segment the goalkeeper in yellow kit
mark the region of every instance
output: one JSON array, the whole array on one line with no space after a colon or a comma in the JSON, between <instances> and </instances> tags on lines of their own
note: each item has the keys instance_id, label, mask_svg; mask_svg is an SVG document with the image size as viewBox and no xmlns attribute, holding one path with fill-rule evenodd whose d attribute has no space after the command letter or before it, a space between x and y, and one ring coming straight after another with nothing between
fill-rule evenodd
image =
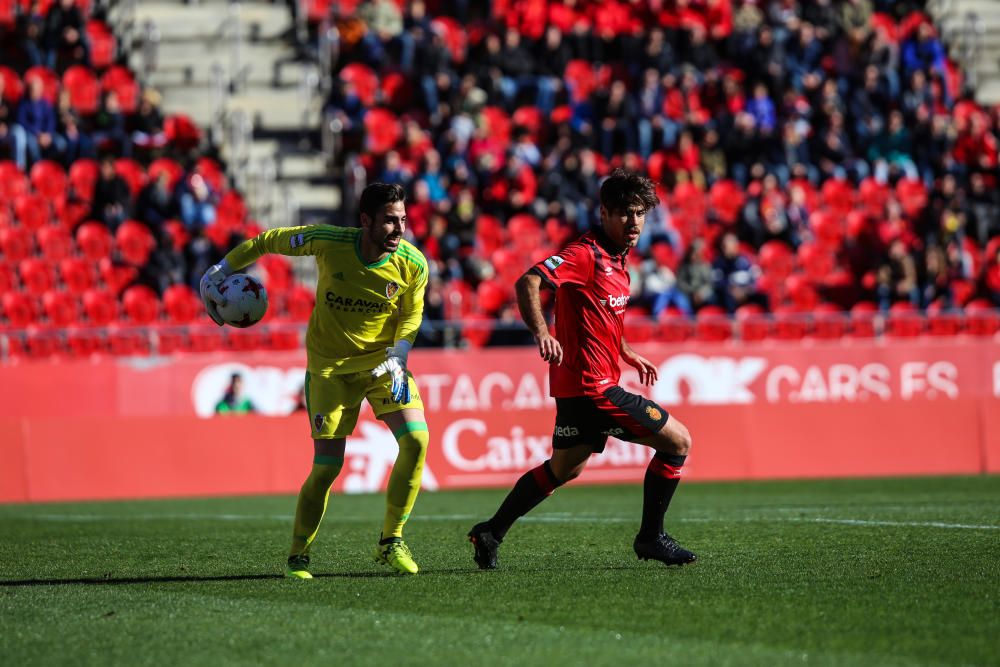
<instances>
[{"instance_id":1,"label":"goalkeeper in yellow kit","mask_svg":"<svg viewBox=\"0 0 1000 667\"><path fill-rule=\"evenodd\" d=\"M373 182L363 191L360 201L360 229L321 225L271 229L235 247L220 263L210 268L202 279L201 294L210 315L220 326L222 321L215 308L226 300L218 288L227 275L244 268L266 253L315 256L318 267L317 301L306 332L307 364L305 391L314 444L313 468L299 491L293 535L286 573L291 577L310 580L309 552L326 509L330 489L343 465L347 438L355 428L363 398L368 400L375 415L391 429L400 447L388 484L386 512L380 539L374 553L374 559L403 573L415 574L419 569L401 535L418 493L429 438L421 400L412 376L406 369L407 357L421 322L428 267L422 252L402 238L406 225L405 194L401 186Z\"/></svg>"}]
</instances>

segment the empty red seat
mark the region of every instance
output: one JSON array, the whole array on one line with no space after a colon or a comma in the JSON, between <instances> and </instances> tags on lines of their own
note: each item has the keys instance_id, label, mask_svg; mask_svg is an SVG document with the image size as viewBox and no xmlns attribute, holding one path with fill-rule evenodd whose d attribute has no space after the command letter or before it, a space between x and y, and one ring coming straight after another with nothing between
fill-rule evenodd
<instances>
[{"instance_id":1,"label":"empty red seat","mask_svg":"<svg viewBox=\"0 0 1000 667\"><path fill-rule=\"evenodd\" d=\"M88 357L96 353L104 351L105 345L105 338L101 330L89 327L73 326L68 328L64 331L67 351L73 356L83 358Z\"/></svg>"},{"instance_id":2,"label":"empty red seat","mask_svg":"<svg viewBox=\"0 0 1000 667\"><path fill-rule=\"evenodd\" d=\"M372 69L363 63L355 62L343 67L339 74L340 81L352 83L356 93L365 107L373 107L376 102L376 93L378 89L378 77Z\"/></svg>"},{"instance_id":3,"label":"empty red seat","mask_svg":"<svg viewBox=\"0 0 1000 667\"><path fill-rule=\"evenodd\" d=\"M885 332L888 336L897 337L913 337L918 336L923 332L924 319L913 304L909 302L899 302L891 305L886 321Z\"/></svg>"},{"instance_id":4,"label":"empty red seat","mask_svg":"<svg viewBox=\"0 0 1000 667\"><path fill-rule=\"evenodd\" d=\"M242 329L225 327L225 348L234 351L252 351L262 349L267 346L268 337L262 328L253 327Z\"/></svg>"},{"instance_id":5,"label":"empty red seat","mask_svg":"<svg viewBox=\"0 0 1000 667\"><path fill-rule=\"evenodd\" d=\"M158 179L161 173L165 173L168 179L167 184L168 188L172 191L184 175L184 170L182 166L174 160L165 157L154 160L149 166L147 172L149 180L154 180Z\"/></svg>"},{"instance_id":6,"label":"empty red seat","mask_svg":"<svg viewBox=\"0 0 1000 667\"><path fill-rule=\"evenodd\" d=\"M0 298L0 306L2 306L2 314L10 326L16 328L23 328L33 323L38 315L38 308L36 299L24 292L6 292Z\"/></svg>"},{"instance_id":7,"label":"empty red seat","mask_svg":"<svg viewBox=\"0 0 1000 667\"><path fill-rule=\"evenodd\" d=\"M34 230L48 224L50 220L50 200L40 194L26 193L17 197L14 202L15 215L21 225L29 229Z\"/></svg>"},{"instance_id":8,"label":"empty red seat","mask_svg":"<svg viewBox=\"0 0 1000 667\"><path fill-rule=\"evenodd\" d=\"M158 296L155 291L145 285L135 285L126 289L122 295L122 303L126 314L130 322L143 325L150 324L158 318L160 306Z\"/></svg>"},{"instance_id":9,"label":"empty red seat","mask_svg":"<svg viewBox=\"0 0 1000 667\"><path fill-rule=\"evenodd\" d=\"M107 328L107 345L110 353L117 356L146 356L150 354L151 350L150 334L146 329L112 324Z\"/></svg>"},{"instance_id":10,"label":"empty red seat","mask_svg":"<svg viewBox=\"0 0 1000 667\"><path fill-rule=\"evenodd\" d=\"M402 136L402 127L399 120L390 110L378 108L368 110L363 119L363 123L365 130L365 145L368 152L375 155L381 155L392 149Z\"/></svg>"},{"instance_id":11,"label":"empty red seat","mask_svg":"<svg viewBox=\"0 0 1000 667\"><path fill-rule=\"evenodd\" d=\"M269 326L268 333L268 348L274 350L294 350L302 347L303 341L300 327L278 326Z\"/></svg>"},{"instance_id":12,"label":"empty red seat","mask_svg":"<svg viewBox=\"0 0 1000 667\"><path fill-rule=\"evenodd\" d=\"M17 262L26 258L31 254L33 247L32 236L29 230L23 227L0 227L0 252L5 260L9 262Z\"/></svg>"},{"instance_id":13,"label":"empty red seat","mask_svg":"<svg viewBox=\"0 0 1000 667\"><path fill-rule=\"evenodd\" d=\"M30 327L27 332L26 343L26 350L29 357L38 359L51 357L58 354L62 351L62 343L60 333L49 329L34 327Z\"/></svg>"},{"instance_id":14,"label":"empty red seat","mask_svg":"<svg viewBox=\"0 0 1000 667\"><path fill-rule=\"evenodd\" d=\"M664 342L682 342L690 339L694 332L692 321L684 314L676 310L666 309L660 313L657 319L658 325L658 339Z\"/></svg>"},{"instance_id":15,"label":"empty red seat","mask_svg":"<svg viewBox=\"0 0 1000 667\"><path fill-rule=\"evenodd\" d=\"M983 299L977 299L970 302L965 306L966 322L966 329L969 334L975 336L992 336L1000 332L1000 311L988 301Z\"/></svg>"},{"instance_id":16,"label":"empty red seat","mask_svg":"<svg viewBox=\"0 0 1000 667\"><path fill-rule=\"evenodd\" d=\"M875 326L878 315L878 308L874 303L868 302L859 302L852 307L850 311L850 330L849 332L852 337L874 337L876 333Z\"/></svg>"},{"instance_id":17,"label":"empty red seat","mask_svg":"<svg viewBox=\"0 0 1000 667\"><path fill-rule=\"evenodd\" d=\"M105 326L117 319L118 313L118 303L113 293L107 290L93 288L83 294L83 305L89 324L97 326Z\"/></svg>"},{"instance_id":18,"label":"empty red seat","mask_svg":"<svg viewBox=\"0 0 1000 667\"><path fill-rule=\"evenodd\" d=\"M179 284L170 286L163 292L163 303L167 316L171 322L178 324L184 324L194 321L204 312L204 307L200 298L190 286ZM270 290L270 283L267 288Z\"/></svg>"},{"instance_id":19,"label":"empty red seat","mask_svg":"<svg viewBox=\"0 0 1000 667\"><path fill-rule=\"evenodd\" d=\"M287 313L290 320L300 322L308 321L310 317L315 304L315 295L313 291L301 286L296 286L289 290L286 302Z\"/></svg>"},{"instance_id":20,"label":"empty red seat","mask_svg":"<svg viewBox=\"0 0 1000 667\"><path fill-rule=\"evenodd\" d=\"M30 174L30 182L35 191L50 202L54 202L65 198L67 186L67 174L60 163L50 160L40 160L31 167Z\"/></svg>"},{"instance_id":21,"label":"empty red seat","mask_svg":"<svg viewBox=\"0 0 1000 667\"><path fill-rule=\"evenodd\" d=\"M790 275L794 267L794 256L790 247L781 241L773 240L764 243L760 248L758 255L758 262L763 271L777 281L783 280Z\"/></svg>"},{"instance_id":22,"label":"empty red seat","mask_svg":"<svg viewBox=\"0 0 1000 667\"><path fill-rule=\"evenodd\" d=\"M87 202L91 202L93 194L94 187L98 179L99 169L98 165L96 161L88 158L82 158L74 161L69 170L68 177L70 186L77 197Z\"/></svg>"},{"instance_id":23,"label":"empty red seat","mask_svg":"<svg viewBox=\"0 0 1000 667\"><path fill-rule=\"evenodd\" d=\"M127 114L135 111L138 105L139 87L132 74L126 67L116 65L110 67L101 78L102 89L106 92L113 92L117 95L119 104L122 111Z\"/></svg>"},{"instance_id":24,"label":"empty red seat","mask_svg":"<svg viewBox=\"0 0 1000 667\"><path fill-rule=\"evenodd\" d=\"M195 165L194 171L202 176L212 189L218 192L226 190L226 177L220 165L213 158L203 157L198 159Z\"/></svg>"},{"instance_id":25,"label":"empty red seat","mask_svg":"<svg viewBox=\"0 0 1000 667\"><path fill-rule=\"evenodd\" d=\"M94 262L110 255L112 247L112 235L106 226L98 222L85 222L76 230L76 241L80 250L86 258Z\"/></svg>"},{"instance_id":26,"label":"empty red seat","mask_svg":"<svg viewBox=\"0 0 1000 667\"><path fill-rule=\"evenodd\" d=\"M104 257L99 261L98 266L99 274L106 287L115 294L119 294L128 286L133 283L138 276L138 269L133 265L113 259L110 257Z\"/></svg>"},{"instance_id":27,"label":"empty red seat","mask_svg":"<svg viewBox=\"0 0 1000 667\"><path fill-rule=\"evenodd\" d=\"M120 225L115 234L115 244L124 260L134 266L144 266L156 244L154 237L148 228L141 223L131 220L127 220Z\"/></svg>"},{"instance_id":28,"label":"empty red seat","mask_svg":"<svg viewBox=\"0 0 1000 667\"><path fill-rule=\"evenodd\" d=\"M176 149L180 151L188 151L198 148L202 139L202 134L200 128L189 116L182 114L170 114L164 121L164 134L168 142Z\"/></svg>"},{"instance_id":29,"label":"empty red seat","mask_svg":"<svg viewBox=\"0 0 1000 667\"><path fill-rule=\"evenodd\" d=\"M80 316L80 305L75 296L68 292L55 290L50 290L42 295L42 305L47 319L50 325L62 328L77 323Z\"/></svg>"},{"instance_id":30,"label":"empty red seat","mask_svg":"<svg viewBox=\"0 0 1000 667\"><path fill-rule=\"evenodd\" d=\"M838 339L846 335L848 328L848 318L837 306L830 304L819 304L814 311L811 333L812 337L822 339Z\"/></svg>"},{"instance_id":31,"label":"empty red seat","mask_svg":"<svg viewBox=\"0 0 1000 667\"><path fill-rule=\"evenodd\" d=\"M805 337L809 332L810 319L808 314L793 307L785 306L780 306L774 310L774 322L773 337L780 340L799 340Z\"/></svg>"},{"instance_id":32,"label":"empty red seat","mask_svg":"<svg viewBox=\"0 0 1000 667\"><path fill-rule=\"evenodd\" d=\"M927 318L927 333L932 336L939 336L946 337L956 335L962 331L964 323L964 319L961 313L941 310L933 312L928 307Z\"/></svg>"},{"instance_id":33,"label":"empty red seat","mask_svg":"<svg viewBox=\"0 0 1000 667\"><path fill-rule=\"evenodd\" d=\"M92 19L86 22L85 30L90 44L90 51L91 65L98 70L102 70L110 66L114 60L116 48L116 38L109 28L103 21Z\"/></svg>"},{"instance_id":34,"label":"empty red seat","mask_svg":"<svg viewBox=\"0 0 1000 667\"><path fill-rule=\"evenodd\" d=\"M158 355L168 355L186 351L190 348L190 343L186 328L173 326L165 326L154 329L155 337L155 350Z\"/></svg>"},{"instance_id":35,"label":"empty red seat","mask_svg":"<svg viewBox=\"0 0 1000 667\"><path fill-rule=\"evenodd\" d=\"M722 341L729 340L732 335L732 323L723 310L716 306L705 306L696 314L695 325L695 334L698 339L704 341Z\"/></svg>"},{"instance_id":36,"label":"empty red seat","mask_svg":"<svg viewBox=\"0 0 1000 667\"><path fill-rule=\"evenodd\" d=\"M6 262L0 261L0 293L2 293L16 289L18 282L17 274L13 266Z\"/></svg>"},{"instance_id":37,"label":"empty red seat","mask_svg":"<svg viewBox=\"0 0 1000 667\"><path fill-rule=\"evenodd\" d=\"M199 326L193 326L188 330L190 351L194 352L210 352L222 349L224 341L224 333L221 326L220 328L213 323L212 324Z\"/></svg>"},{"instance_id":38,"label":"empty red seat","mask_svg":"<svg viewBox=\"0 0 1000 667\"><path fill-rule=\"evenodd\" d=\"M19 170L16 164L11 161L5 160L0 162L0 200L5 201L12 201L17 197L28 192L29 188L29 184L27 176Z\"/></svg>"},{"instance_id":39,"label":"empty red seat","mask_svg":"<svg viewBox=\"0 0 1000 667\"><path fill-rule=\"evenodd\" d=\"M70 292L80 295L94 286L96 279L96 273L93 263L83 258L70 257L61 261L59 265L59 273L63 283Z\"/></svg>"},{"instance_id":40,"label":"empty red seat","mask_svg":"<svg viewBox=\"0 0 1000 667\"><path fill-rule=\"evenodd\" d=\"M126 182L133 197L137 196L140 191L146 182L146 175L142 165L134 160L127 158L120 158L115 160L115 171Z\"/></svg>"},{"instance_id":41,"label":"empty red seat","mask_svg":"<svg viewBox=\"0 0 1000 667\"><path fill-rule=\"evenodd\" d=\"M67 69L62 78L63 88L68 91L72 105L78 113L88 116L93 114L100 108L101 94L101 87L95 75L91 69L81 65L75 65Z\"/></svg>"},{"instance_id":42,"label":"empty red seat","mask_svg":"<svg viewBox=\"0 0 1000 667\"><path fill-rule=\"evenodd\" d=\"M47 291L53 287L55 283L55 272L53 267L40 258L34 257L29 257L21 261L18 265L18 270L22 284L30 292L37 295Z\"/></svg>"},{"instance_id":43,"label":"empty red seat","mask_svg":"<svg viewBox=\"0 0 1000 667\"><path fill-rule=\"evenodd\" d=\"M770 320L759 305L751 303L738 307L734 315L740 339L746 341L758 341L767 338L770 332Z\"/></svg>"},{"instance_id":44,"label":"empty red seat","mask_svg":"<svg viewBox=\"0 0 1000 667\"><path fill-rule=\"evenodd\" d=\"M36 245L46 260L52 263L61 261L69 257L74 249L73 239L65 227L46 226L37 230L35 234Z\"/></svg>"},{"instance_id":45,"label":"empty red seat","mask_svg":"<svg viewBox=\"0 0 1000 667\"><path fill-rule=\"evenodd\" d=\"M0 66L0 76L4 81L3 98L11 103L15 106L22 96L24 91L24 86L18 74L12 69L6 66Z\"/></svg>"}]
</instances>

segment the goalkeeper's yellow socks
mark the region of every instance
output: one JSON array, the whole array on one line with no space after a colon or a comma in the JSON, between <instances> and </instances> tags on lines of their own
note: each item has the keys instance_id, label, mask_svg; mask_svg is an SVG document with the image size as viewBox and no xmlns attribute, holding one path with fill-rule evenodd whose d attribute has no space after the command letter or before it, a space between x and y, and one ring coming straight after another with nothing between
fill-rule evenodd
<instances>
[{"instance_id":1,"label":"goalkeeper's yellow socks","mask_svg":"<svg viewBox=\"0 0 1000 667\"><path fill-rule=\"evenodd\" d=\"M301 487L297 503L290 557L306 555L315 538L326 509L330 488L341 470L344 461L342 457L316 456L311 472Z\"/></svg>"},{"instance_id":2,"label":"goalkeeper's yellow socks","mask_svg":"<svg viewBox=\"0 0 1000 667\"><path fill-rule=\"evenodd\" d=\"M410 515L420 488L421 478L429 440L426 422L409 422L393 433L399 445L399 451L389 479L387 491L387 506L382 533L382 539L397 538L402 536L403 527Z\"/></svg>"}]
</instances>

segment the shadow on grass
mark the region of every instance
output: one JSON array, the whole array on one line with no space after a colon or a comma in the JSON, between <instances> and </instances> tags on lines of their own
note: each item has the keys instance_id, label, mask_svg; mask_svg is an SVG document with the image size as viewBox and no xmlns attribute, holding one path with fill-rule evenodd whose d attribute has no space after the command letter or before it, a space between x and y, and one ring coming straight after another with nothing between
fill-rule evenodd
<instances>
[{"instance_id":1,"label":"shadow on grass","mask_svg":"<svg viewBox=\"0 0 1000 667\"><path fill-rule=\"evenodd\" d=\"M276 580L286 579L283 574L238 574L236 575L203 575L128 577L113 577L109 575L99 577L0 580L0 589L21 587L44 586L104 585L126 585L172 583L222 582L235 581ZM316 579L354 579L409 578L393 572L344 572L342 573L313 573ZM450 575L458 574L490 576L492 573L472 568L440 568L422 570L419 576ZM562 571L562 568L532 567L534 568L511 568L500 571L521 574L529 572ZM636 570L636 566L612 565L582 569L605 570Z\"/></svg>"}]
</instances>

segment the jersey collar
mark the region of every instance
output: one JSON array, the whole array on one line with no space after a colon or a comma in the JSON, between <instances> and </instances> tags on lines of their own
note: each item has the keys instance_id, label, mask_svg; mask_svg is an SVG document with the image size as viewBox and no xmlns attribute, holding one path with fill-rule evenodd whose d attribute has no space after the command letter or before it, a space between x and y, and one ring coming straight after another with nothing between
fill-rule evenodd
<instances>
[{"instance_id":1,"label":"jersey collar","mask_svg":"<svg viewBox=\"0 0 1000 667\"><path fill-rule=\"evenodd\" d=\"M596 240L603 250L611 257L624 259L631 248L626 247L623 249L617 247L600 226L593 227L593 234Z\"/></svg>"}]
</instances>

